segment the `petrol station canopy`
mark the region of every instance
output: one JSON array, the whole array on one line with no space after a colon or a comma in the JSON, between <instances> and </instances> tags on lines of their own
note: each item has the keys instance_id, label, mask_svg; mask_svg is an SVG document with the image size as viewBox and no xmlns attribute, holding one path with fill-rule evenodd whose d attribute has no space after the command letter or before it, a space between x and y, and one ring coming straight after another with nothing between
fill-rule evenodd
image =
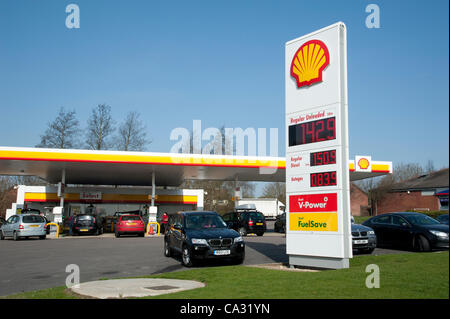
<instances>
[{"instance_id":1,"label":"petrol station canopy","mask_svg":"<svg viewBox=\"0 0 450 319\"><path fill-rule=\"evenodd\" d=\"M185 180L206 180L280 182L285 182L286 159L282 157L267 157L189 154L145 152L102 151L84 150L5 147L0 147L0 175L12 175L37 176L49 182L55 184L61 181L63 171L65 170L65 184L103 185L124 185L145 186L152 185L152 174L155 173L155 183L159 186L178 186ZM350 179L353 181L392 173L392 162L380 161L372 161L369 170L362 170L356 166L354 160L349 160Z\"/></svg>"}]
</instances>

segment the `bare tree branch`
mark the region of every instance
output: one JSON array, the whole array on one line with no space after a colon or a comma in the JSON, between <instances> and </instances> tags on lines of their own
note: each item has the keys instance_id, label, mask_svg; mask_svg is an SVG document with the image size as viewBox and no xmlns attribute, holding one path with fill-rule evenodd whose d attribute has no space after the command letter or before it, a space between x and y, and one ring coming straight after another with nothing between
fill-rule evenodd
<instances>
[{"instance_id":1,"label":"bare tree branch","mask_svg":"<svg viewBox=\"0 0 450 319\"><path fill-rule=\"evenodd\" d=\"M111 115L111 106L104 104L100 104L92 110L91 118L88 121L88 125L86 134L86 143L89 149L96 150L109 149L112 145L110 138L115 129L114 126L114 121Z\"/></svg>"},{"instance_id":2,"label":"bare tree branch","mask_svg":"<svg viewBox=\"0 0 450 319\"><path fill-rule=\"evenodd\" d=\"M69 148L75 148L78 144L77 140L79 132L79 122L76 118L76 111L67 111L62 107L61 107L56 118L53 122L48 122L48 127L43 135L41 135L41 142L35 147L52 148L58 148L62 149Z\"/></svg>"},{"instance_id":3,"label":"bare tree branch","mask_svg":"<svg viewBox=\"0 0 450 319\"><path fill-rule=\"evenodd\" d=\"M140 119L140 114L136 112L129 112L124 122L120 125L119 130L119 134L117 140L117 146L119 150L126 151L144 151L147 145L152 142L147 138L146 127Z\"/></svg>"}]
</instances>

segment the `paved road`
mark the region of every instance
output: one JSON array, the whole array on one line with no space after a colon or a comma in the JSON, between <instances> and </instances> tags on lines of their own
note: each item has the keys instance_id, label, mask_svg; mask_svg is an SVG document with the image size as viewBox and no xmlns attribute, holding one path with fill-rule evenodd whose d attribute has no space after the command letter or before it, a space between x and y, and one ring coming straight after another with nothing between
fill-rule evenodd
<instances>
[{"instance_id":1,"label":"paved road","mask_svg":"<svg viewBox=\"0 0 450 319\"><path fill-rule=\"evenodd\" d=\"M166 258L163 254L163 237L145 238L128 237L114 238L111 233L100 237L75 237L43 240L35 239L21 240L16 242L8 239L0 242L0 296L25 291L36 290L65 285L66 277L70 274L65 272L67 264L77 264L80 268L80 281L83 282L107 278L127 277L154 274L173 271L184 270L179 258ZM268 232L263 237L251 236L245 237L246 247L246 258L244 264L249 265L267 263L288 263L284 234ZM377 249L373 254L394 253L400 252ZM214 262L205 264L199 267L209 267L223 264Z\"/></svg>"}]
</instances>

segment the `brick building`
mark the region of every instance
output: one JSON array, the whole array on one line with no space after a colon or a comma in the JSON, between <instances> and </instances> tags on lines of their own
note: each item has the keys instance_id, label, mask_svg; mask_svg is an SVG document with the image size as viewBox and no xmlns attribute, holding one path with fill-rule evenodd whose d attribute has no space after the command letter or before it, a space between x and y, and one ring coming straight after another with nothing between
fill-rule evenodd
<instances>
[{"instance_id":1,"label":"brick building","mask_svg":"<svg viewBox=\"0 0 450 319\"><path fill-rule=\"evenodd\" d=\"M375 215L392 212L414 210L431 211L448 210L449 169L447 168L435 172L417 177L400 183L394 184L389 192L385 194L382 199L372 205L374 214Z\"/></svg>"},{"instance_id":2,"label":"brick building","mask_svg":"<svg viewBox=\"0 0 450 319\"><path fill-rule=\"evenodd\" d=\"M13 188L2 191L0 191L0 217L5 218L6 209L7 209L11 208L12 204L16 201L17 197L17 189Z\"/></svg>"},{"instance_id":3,"label":"brick building","mask_svg":"<svg viewBox=\"0 0 450 319\"><path fill-rule=\"evenodd\" d=\"M351 214L354 216L368 216L369 214L368 198L368 194L365 192L360 188L353 183L351 183L350 192L350 198Z\"/></svg>"}]
</instances>

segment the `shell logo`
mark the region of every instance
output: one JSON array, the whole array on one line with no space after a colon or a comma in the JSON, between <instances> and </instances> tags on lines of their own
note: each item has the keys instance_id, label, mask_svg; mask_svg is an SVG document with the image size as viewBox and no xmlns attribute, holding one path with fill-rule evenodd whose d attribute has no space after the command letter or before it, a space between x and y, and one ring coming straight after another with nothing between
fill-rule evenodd
<instances>
[{"instance_id":1,"label":"shell logo","mask_svg":"<svg viewBox=\"0 0 450 319\"><path fill-rule=\"evenodd\" d=\"M318 82L322 82L322 72L329 64L329 51L325 44L319 40L310 40L302 45L296 52L292 61L290 70L291 76L296 79L297 87L300 88L304 86L309 86Z\"/></svg>"},{"instance_id":2,"label":"shell logo","mask_svg":"<svg viewBox=\"0 0 450 319\"><path fill-rule=\"evenodd\" d=\"M358 166L362 169L366 169L368 168L370 164L368 159L364 158L361 158L358 162Z\"/></svg>"}]
</instances>

